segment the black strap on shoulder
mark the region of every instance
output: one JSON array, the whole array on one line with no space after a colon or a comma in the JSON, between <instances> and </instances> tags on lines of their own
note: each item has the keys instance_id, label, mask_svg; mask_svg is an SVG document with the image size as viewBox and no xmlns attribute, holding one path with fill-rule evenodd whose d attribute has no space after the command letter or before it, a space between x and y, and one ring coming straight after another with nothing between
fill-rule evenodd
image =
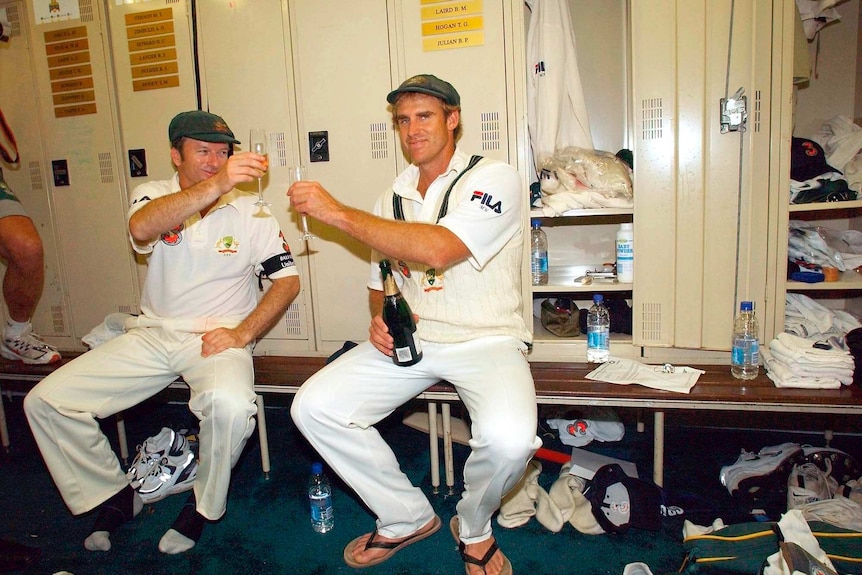
<instances>
[{"instance_id":1,"label":"black strap on shoulder","mask_svg":"<svg viewBox=\"0 0 862 575\"><path fill-rule=\"evenodd\" d=\"M473 155L465 169L459 173L450 185L445 194L436 221L438 222L447 214L449 197L451 192L458 181L463 175L477 164L483 157L478 155ZM393 194L393 211L394 219L402 221L405 220L402 203L403 199L397 194Z\"/></svg>"}]
</instances>

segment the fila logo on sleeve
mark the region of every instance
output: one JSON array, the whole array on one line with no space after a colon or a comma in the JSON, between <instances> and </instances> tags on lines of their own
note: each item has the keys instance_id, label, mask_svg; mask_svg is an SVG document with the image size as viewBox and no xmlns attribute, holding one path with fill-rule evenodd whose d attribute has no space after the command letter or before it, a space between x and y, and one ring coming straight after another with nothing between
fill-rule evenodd
<instances>
[{"instance_id":1,"label":"fila logo on sleeve","mask_svg":"<svg viewBox=\"0 0 862 575\"><path fill-rule=\"evenodd\" d=\"M478 190L473 192L470 201L480 200L481 209L485 211L492 211L498 214L502 213L502 201L494 202L493 197L489 194Z\"/></svg>"}]
</instances>

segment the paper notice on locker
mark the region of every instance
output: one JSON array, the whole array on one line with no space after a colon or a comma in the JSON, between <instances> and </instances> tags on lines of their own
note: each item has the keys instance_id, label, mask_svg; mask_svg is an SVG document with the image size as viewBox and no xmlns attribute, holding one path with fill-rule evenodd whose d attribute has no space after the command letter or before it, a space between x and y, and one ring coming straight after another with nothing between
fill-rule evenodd
<instances>
[{"instance_id":1,"label":"paper notice on locker","mask_svg":"<svg viewBox=\"0 0 862 575\"><path fill-rule=\"evenodd\" d=\"M634 360L611 357L610 359L586 375L587 379L625 385L632 384L637 384L656 389L682 393L689 393L696 383L699 377L705 371L686 366L674 366L670 364L656 365L643 364Z\"/></svg>"}]
</instances>

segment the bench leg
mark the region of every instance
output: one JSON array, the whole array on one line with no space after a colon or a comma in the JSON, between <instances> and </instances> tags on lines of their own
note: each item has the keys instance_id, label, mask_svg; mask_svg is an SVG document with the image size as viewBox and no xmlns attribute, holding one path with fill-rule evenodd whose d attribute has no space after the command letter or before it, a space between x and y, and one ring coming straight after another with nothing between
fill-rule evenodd
<instances>
[{"instance_id":1,"label":"bench leg","mask_svg":"<svg viewBox=\"0 0 862 575\"><path fill-rule=\"evenodd\" d=\"M663 466L664 444L664 412L660 411L656 411L654 415L654 470L653 477L654 483L660 487L663 485Z\"/></svg>"},{"instance_id":2,"label":"bench leg","mask_svg":"<svg viewBox=\"0 0 862 575\"><path fill-rule=\"evenodd\" d=\"M268 436L267 431L263 395L256 395L257 415L257 422L260 446L262 468L265 479L269 479L270 467L270 457L268 445Z\"/></svg>"},{"instance_id":3,"label":"bench leg","mask_svg":"<svg viewBox=\"0 0 862 575\"><path fill-rule=\"evenodd\" d=\"M432 491L435 494L439 493L440 480L439 463L438 438L437 431L437 406L436 402L428 401L428 418L430 462Z\"/></svg>"},{"instance_id":4,"label":"bench leg","mask_svg":"<svg viewBox=\"0 0 862 575\"><path fill-rule=\"evenodd\" d=\"M5 453L10 453L10 442L5 411L2 394L2 390L0 390L0 443Z\"/></svg>"},{"instance_id":5,"label":"bench leg","mask_svg":"<svg viewBox=\"0 0 862 575\"><path fill-rule=\"evenodd\" d=\"M444 463L446 479L446 483L449 495L454 494L454 472L452 438L451 423L451 405L447 402L441 404L442 423L444 454Z\"/></svg>"}]
</instances>

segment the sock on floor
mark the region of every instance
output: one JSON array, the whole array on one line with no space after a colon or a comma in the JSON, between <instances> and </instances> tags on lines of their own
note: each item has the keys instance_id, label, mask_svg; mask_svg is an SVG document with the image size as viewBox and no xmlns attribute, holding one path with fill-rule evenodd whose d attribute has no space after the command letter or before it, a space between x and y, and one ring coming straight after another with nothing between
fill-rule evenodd
<instances>
[{"instance_id":1,"label":"sock on floor","mask_svg":"<svg viewBox=\"0 0 862 575\"><path fill-rule=\"evenodd\" d=\"M127 485L119 492L103 503L99 509L99 513L91 533L84 541L85 549L92 551L108 551L111 547L110 536L119 526L135 517L143 509L143 502L139 495L131 486Z\"/></svg>"},{"instance_id":2,"label":"sock on floor","mask_svg":"<svg viewBox=\"0 0 862 575\"><path fill-rule=\"evenodd\" d=\"M185 552L194 547L202 533L206 519L196 511L196 500L193 492L185 504L171 528L164 534L159 543L159 550L166 554L176 554Z\"/></svg>"}]
</instances>

